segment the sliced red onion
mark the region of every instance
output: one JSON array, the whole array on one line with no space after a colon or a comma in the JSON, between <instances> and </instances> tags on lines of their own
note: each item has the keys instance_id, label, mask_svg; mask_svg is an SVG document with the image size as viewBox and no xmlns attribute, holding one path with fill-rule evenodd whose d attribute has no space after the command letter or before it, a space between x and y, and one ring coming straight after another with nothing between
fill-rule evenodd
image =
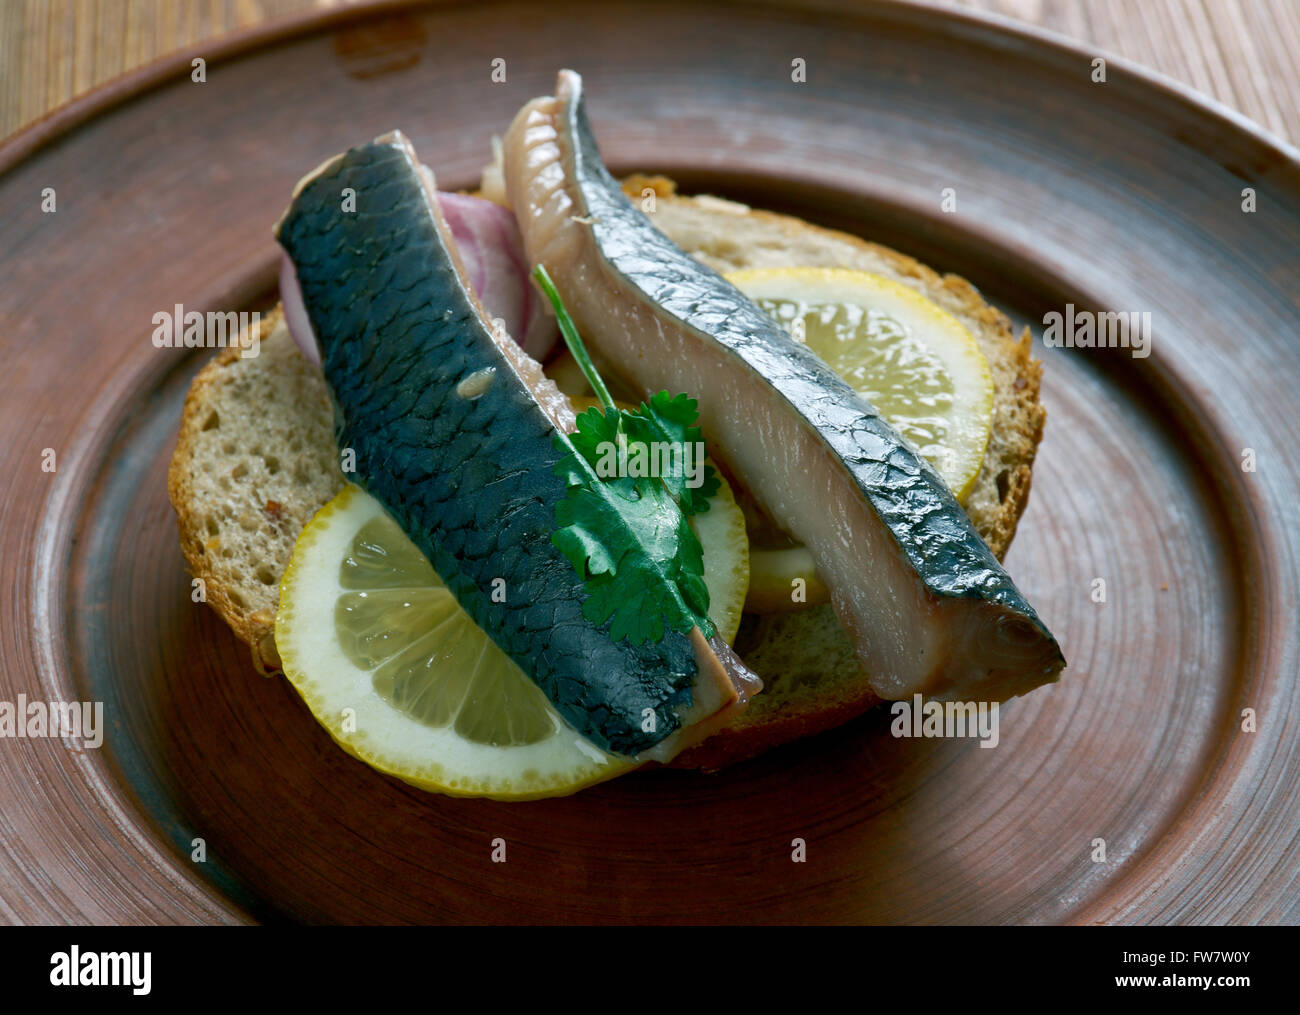
<instances>
[{"instance_id":1,"label":"sliced red onion","mask_svg":"<svg viewBox=\"0 0 1300 1015\"><path fill-rule=\"evenodd\" d=\"M559 334L555 319L544 310L545 303L531 281L517 224L510 210L483 199L461 194L438 192L439 205L450 228L470 282L491 317L503 320L505 330L532 358L540 362L553 348ZM305 307L293 263L284 255L280 273L281 298L288 329L305 357L314 364L320 365L319 349Z\"/></svg>"},{"instance_id":2,"label":"sliced red onion","mask_svg":"<svg viewBox=\"0 0 1300 1015\"><path fill-rule=\"evenodd\" d=\"M317 366L321 365L319 349L306 309L297 277L295 266L287 254L282 254L279 283L282 307L288 329L295 342L306 359Z\"/></svg>"},{"instance_id":3,"label":"sliced red onion","mask_svg":"<svg viewBox=\"0 0 1300 1015\"><path fill-rule=\"evenodd\" d=\"M490 315L504 321L505 329L532 358L540 361L550 352L558 337L558 325L544 309L545 302L532 283L517 223L509 210L485 199L460 194L439 192L438 198L441 209L450 227L471 284Z\"/></svg>"}]
</instances>

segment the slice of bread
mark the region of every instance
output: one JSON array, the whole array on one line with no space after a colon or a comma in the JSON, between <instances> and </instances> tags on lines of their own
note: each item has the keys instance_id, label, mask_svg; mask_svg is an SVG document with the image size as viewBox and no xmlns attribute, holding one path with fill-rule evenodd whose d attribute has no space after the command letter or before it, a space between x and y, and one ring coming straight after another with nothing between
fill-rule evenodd
<instances>
[{"instance_id":1,"label":"slice of bread","mask_svg":"<svg viewBox=\"0 0 1300 1015\"><path fill-rule=\"evenodd\" d=\"M290 560L298 537L317 510L341 491L344 482L334 436L332 403L321 372L301 355L278 308L259 322L260 352L255 358L241 358L239 345L222 350L193 380L185 402L176 450L168 470L168 492L177 515L182 549L194 578L203 579L206 600L251 648L255 665L264 673L281 667L273 633L280 580Z\"/></svg>"},{"instance_id":2,"label":"slice of bread","mask_svg":"<svg viewBox=\"0 0 1300 1015\"><path fill-rule=\"evenodd\" d=\"M251 648L255 665L265 673L280 666L273 638L278 585L304 525L343 486L329 395L321 373L299 354L278 310L260 323L260 356L243 360L236 346L221 352L192 382L169 475L169 494L177 515L183 552L194 576L203 579L208 601ZM1004 314L986 304L972 285L953 275L941 276L909 257L856 237L713 197L678 197L671 179L637 175L624 181L629 196L655 191L654 224L688 253L719 271L772 266L833 266L877 272L916 288L959 318L977 339L993 374L995 404L992 437L966 508L975 527L999 558L1005 553L1028 498L1031 468L1046 416L1039 400L1040 364L1032 358L1028 330L1017 341ZM784 743L839 725L878 703L832 610L824 605L797 614L746 617L735 647L767 685L735 724L679 756L672 765L713 770Z\"/></svg>"}]
</instances>

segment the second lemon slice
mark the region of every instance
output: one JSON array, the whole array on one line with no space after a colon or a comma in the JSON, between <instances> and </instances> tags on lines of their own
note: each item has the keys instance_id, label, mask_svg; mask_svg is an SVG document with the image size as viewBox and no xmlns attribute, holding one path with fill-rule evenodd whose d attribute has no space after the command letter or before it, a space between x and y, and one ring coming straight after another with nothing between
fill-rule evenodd
<instances>
[{"instance_id":1,"label":"second lemon slice","mask_svg":"<svg viewBox=\"0 0 1300 1015\"><path fill-rule=\"evenodd\" d=\"M848 269L808 267L749 269L725 276L868 400L920 454L933 465L960 502L969 494L981 467L991 432L994 401L992 376L986 360L973 336L957 318L912 288L884 276ZM761 547L751 546L751 576L746 609L758 612L790 611L825 600L825 590L817 580L810 555L800 547L794 557L789 546ZM803 599L791 599L792 577L806 580Z\"/></svg>"}]
</instances>

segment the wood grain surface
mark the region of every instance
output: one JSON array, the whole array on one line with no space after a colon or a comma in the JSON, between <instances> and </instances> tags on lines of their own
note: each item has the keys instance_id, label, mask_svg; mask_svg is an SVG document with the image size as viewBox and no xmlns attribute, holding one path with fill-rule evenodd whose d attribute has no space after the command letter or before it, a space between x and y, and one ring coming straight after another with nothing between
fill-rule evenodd
<instances>
[{"instance_id":1,"label":"wood grain surface","mask_svg":"<svg viewBox=\"0 0 1300 1015\"><path fill-rule=\"evenodd\" d=\"M1292 0L953 0L953 4L992 12L1057 32L1085 44L1132 59L1190 86L1236 110L1293 144L1300 140L1300 4ZM0 0L0 138L100 83L182 47L241 28L313 8L341 6L340 0Z\"/></svg>"},{"instance_id":2,"label":"wood grain surface","mask_svg":"<svg viewBox=\"0 0 1300 1015\"><path fill-rule=\"evenodd\" d=\"M646 34L610 4L555 3L539 21L519 5L479 5L312 23L310 31L248 36L221 51L220 73L197 87L180 60L140 91L124 87L74 109L67 134L26 135L0 148L0 361L4 361L0 462L0 700L103 700L110 723L102 750L35 738L0 742L0 919L12 922L969 922L1293 922L1300 918L1300 690L1295 602L1300 594L1300 450L1292 438L1300 376L1300 161L1265 136L1117 63L1101 89L1088 80L1089 53L974 19L889 4L851 4L816 12L772 4L737 23L732 7L668 1L656 6L674 31ZM1048 428L1008 569L1060 639L1071 665L1062 681L1005 707L999 745L894 739L881 713L712 777L673 771L638 773L569 798L516 806L427 795L376 773L339 751L283 681L257 677L243 647L204 604L193 604L163 483L186 385L210 353L153 348L149 323L158 308L239 309L272 295L275 259L269 231L295 181L324 155L400 124L450 189L471 184L487 157L489 134L568 64L584 71L595 133L614 171L666 171L684 184L869 236L969 278L1022 322L1067 305L1152 313L1151 356L1120 349L1044 349ZM488 82L483 55L504 46L513 56L508 86ZM817 54L808 83L790 86L790 52ZM493 839L509 842L509 864L490 863ZM41 211L42 188L58 190L57 214ZM957 214L939 208L944 187L960 194ZM807 840L809 862L791 863L793 839ZM1242 212L1244 187L1255 191L1259 213ZM459 44L426 59L444 32Z\"/></svg>"}]
</instances>

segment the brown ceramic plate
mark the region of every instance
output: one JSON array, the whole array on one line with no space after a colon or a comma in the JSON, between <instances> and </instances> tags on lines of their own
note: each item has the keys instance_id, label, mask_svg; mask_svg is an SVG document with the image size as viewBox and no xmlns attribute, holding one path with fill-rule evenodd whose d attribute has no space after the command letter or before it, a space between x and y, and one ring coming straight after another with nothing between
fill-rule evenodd
<instances>
[{"instance_id":1,"label":"brown ceramic plate","mask_svg":"<svg viewBox=\"0 0 1300 1015\"><path fill-rule=\"evenodd\" d=\"M1289 921L1300 919L1300 700L1297 689L1297 393L1300 388L1300 162L1247 123L1137 69L1110 62L1104 84L1092 81L1092 54L1003 23L921 7L867 4L825 9L661 4L645 9L563 3L330 12L251 32L137 73L57 113L0 148L0 317L4 375L0 699L104 700L109 730L100 750L74 750L57 739L0 741L0 918L38 922L837 921L906 922ZM691 191L710 191L876 238L970 279L1021 321L1065 306L1151 313L1154 351L1043 349L1049 424L1009 569L1059 637L1071 664L1062 681L1003 708L1000 745L894 739L880 714L713 776L677 771L640 773L566 799L518 805L434 797L377 774L337 749L284 680L258 677L245 650L208 608L193 603L163 482L185 389L208 353L155 350L149 339L157 309L250 306L273 291L271 228L298 177L332 152L400 126L450 187L470 185L514 111L569 65L584 73L598 139L613 169L667 171ZM206 57L206 83L190 80L193 56ZM508 863L490 862L495 838L508 843ZM507 83L490 82L495 57L506 59ZM807 862L791 862L792 839L806 840ZM41 213L45 187L56 189L57 212ZM56 472L41 471L44 448L56 449ZM796 58L806 60L806 84L790 80ZM1093 602L1094 578L1106 579L1107 602ZM954 188L956 212L941 211L943 189Z\"/></svg>"}]
</instances>

